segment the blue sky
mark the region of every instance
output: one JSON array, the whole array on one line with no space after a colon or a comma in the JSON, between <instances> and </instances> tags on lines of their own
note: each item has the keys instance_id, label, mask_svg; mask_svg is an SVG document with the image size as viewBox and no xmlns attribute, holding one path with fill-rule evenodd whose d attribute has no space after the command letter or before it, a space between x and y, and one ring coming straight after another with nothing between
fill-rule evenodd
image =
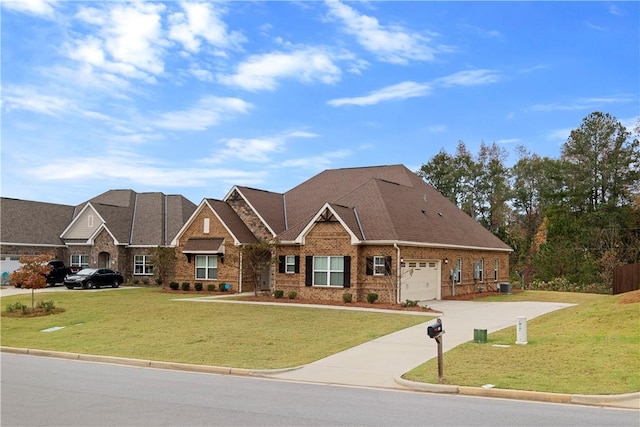
<instances>
[{"instance_id":1,"label":"blue sky","mask_svg":"<svg viewBox=\"0 0 640 427\"><path fill-rule=\"evenodd\" d=\"M339 1L123 2L25 0L1 2L2 112L1 196L76 205L111 188L181 194L197 204L205 197L222 198L236 183L282 193L325 169L402 163L414 171L442 149L452 154L461 139L475 155L481 143L498 143L507 150L513 163L519 145L540 156L559 157L561 145L589 112L609 112L631 130L640 115L640 2L343 2Z\"/></svg>"}]
</instances>

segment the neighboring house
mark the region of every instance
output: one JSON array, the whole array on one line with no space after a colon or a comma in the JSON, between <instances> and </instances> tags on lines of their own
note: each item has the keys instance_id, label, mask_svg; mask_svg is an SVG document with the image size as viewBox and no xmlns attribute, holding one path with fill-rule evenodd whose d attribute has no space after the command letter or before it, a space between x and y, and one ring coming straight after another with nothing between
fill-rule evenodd
<instances>
[{"instance_id":1,"label":"neighboring house","mask_svg":"<svg viewBox=\"0 0 640 427\"><path fill-rule=\"evenodd\" d=\"M0 255L3 260L17 260L22 255L32 255L47 253L73 267L108 267L119 271L127 278L151 278L150 251L157 246L168 246L172 238L196 209L196 205L180 195L167 195L158 192L146 193L137 193L131 190L111 190L77 206L71 206L6 198L0 198Z\"/></svg>"},{"instance_id":2,"label":"neighboring house","mask_svg":"<svg viewBox=\"0 0 640 427\"><path fill-rule=\"evenodd\" d=\"M283 194L237 186L233 187L223 200L204 199L171 242L178 254L175 280L179 282L230 283L235 290L274 289L297 292L300 298L340 300L345 292L351 293L355 301L366 300L367 293L377 293L382 301L431 300L454 294L476 292L480 289L496 289L499 282L508 280L510 248L403 165L326 170ZM240 248L263 241L273 241L276 264L268 267L256 278L248 272Z\"/></svg>"}]
</instances>

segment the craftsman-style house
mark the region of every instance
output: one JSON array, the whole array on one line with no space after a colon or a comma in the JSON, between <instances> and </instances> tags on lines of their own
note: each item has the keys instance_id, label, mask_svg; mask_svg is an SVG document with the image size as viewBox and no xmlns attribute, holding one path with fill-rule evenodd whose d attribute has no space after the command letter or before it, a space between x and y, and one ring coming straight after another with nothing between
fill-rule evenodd
<instances>
[{"instance_id":1,"label":"craftsman-style house","mask_svg":"<svg viewBox=\"0 0 640 427\"><path fill-rule=\"evenodd\" d=\"M258 275L257 286L265 290L295 291L300 298L340 300L346 291L356 300L365 300L368 293L377 293L381 301L431 300L453 294L475 292L479 289L496 288L498 282L508 280L510 248L403 165L327 170L282 194L238 186L232 188L223 200L204 199L172 241L178 255L175 281L227 283L239 291L254 290L256 279L244 269L242 247L262 241L274 241L274 263Z\"/></svg>"},{"instance_id":2,"label":"craftsman-style house","mask_svg":"<svg viewBox=\"0 0 640 427\"><path fill-rule=\"evenodd\" d=\"M166 195L162 193L137 193L131 190L111 190L77 206L64 205L5 198L0 199L0 253L4 270L8 264L16 264L20 256L47 253L71 267L82 268L86 267L109 268L120 271L126 278L152 279L152 269L149 263L151 250L158 246L167 246L173 237L195 210L196 205L179 195Z\"/></svg>"},{"instance_id":3,"label":"craftsman-style house","mask_svg":"<svg viewBox=\"0 0 640 427\"><path fill-rule=\"evenodd\" d=\"M403 165L326 170L282 194L240 186L233 187L222 200L206 198L197 206L181 196L158 193L137 193L131 190L110 190L76 207L4 198L0 201L0 254L3 260L16 258L22 254L49 253L75 267L110 267L119 271L128 279L152 279L150 252L157 246L175 247L176 258L172 282L209 285L227 284L235 291L270 290L295 291L299 298L341 300L344 293L350 293L354 301L365 300L368 293L377 293L381 301L397 302L438 299L450 295L497 288L497 283L508 280L510 248ZM273 262L264 264L260 271L250 271L251 262L245 249L268 241Z\"/></svg>"}]
</instances>

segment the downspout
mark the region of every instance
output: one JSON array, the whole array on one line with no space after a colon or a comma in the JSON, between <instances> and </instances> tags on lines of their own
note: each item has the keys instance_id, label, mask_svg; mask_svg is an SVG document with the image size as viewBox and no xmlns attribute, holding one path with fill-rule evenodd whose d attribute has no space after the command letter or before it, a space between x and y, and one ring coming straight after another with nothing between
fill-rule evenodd
<instances>
[{"instance_id":1,"label":"downspout","mask_svg":"<svg viewBox=\"0 0 640 427\"><path fill-rule=\"evenodd\" d=\"M396 302L400 302L400 297L401 275L401 260L400 249L396 242L394 245L393 245L397 252L397 264L396 277L397 275L396 282L396 289Z\"/></svg>"},{"instance_id":2,"label":"downspout","mask_svg":"<svg viewBox=\"0 0 640 427\"><path fill-rule=\"evenodd\" d=\"M242 287L243 267L243 253L244 252L240 251L239 264L239 272L238 291L240 293L242 293Z\"/></svg>"}]
</instances>

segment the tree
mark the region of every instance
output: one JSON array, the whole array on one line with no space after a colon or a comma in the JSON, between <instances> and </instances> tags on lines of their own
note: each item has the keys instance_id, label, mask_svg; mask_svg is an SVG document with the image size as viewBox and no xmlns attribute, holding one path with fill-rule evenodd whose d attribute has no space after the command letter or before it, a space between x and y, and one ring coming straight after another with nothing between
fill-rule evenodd
<instances>
[{"instance_id":1,"label":"tree","mask_svg":"<svg viewBox=\"0 0 640 427\"><path fill-rule=\"evenodd\" d=\"M176 261L175 248L171 247L166 247L158 246L151 251L151 264L153 267L153 273L156 278L156 282L162 285L163 289L166 287L167 278L171 275L174 269Z\"/></svg>"},{"instance_id":2,"label":"tree","mask_svg":"<svg viewBox=\"0 0 640 427\"><path fill-rule=\"evenodd\" d=\"M239 247L240 254L242 258L242 266L250 275L254 281L255 288L254 292L257 297L258 294L260 281L263 273L266 273L277 260L274 256L274 251L277 243L273 241L264 241L257 243L249 244Z\"/></svg>"},{"instance_id":3,"label":"tree","mask_svg":"<svg viewBox=\"0 0 640 427\"><path fill-rule=\"evenodd\" d=\"M561 158L566 162L566 174L568 178L569 201L574 208L580 211L591 212L603 205L621 206L633 202L633 190L640 178L640 143L637 138L632 140L631 135L621 123L611 115L599 112L593 112L584 118L580 127L572 131L567 141L563 146Z\"/></svg>"},{"instance_id":4,"label":"tree","mask_svg":"<svg viewBox=\"0 0 640 427\"><path fill-rule=\"evenodd\" d=\"M34 308L34 293L35 289L45 288L47 284L46 281L46 277L51 271L51 267L47 262L51 260L51 256L47 254L42 254L35 256L21 256L20 259L21 267L11 273L10 277L11 283L23 288L32 290L32 311Z\"/></svg>"}]
</instances>

